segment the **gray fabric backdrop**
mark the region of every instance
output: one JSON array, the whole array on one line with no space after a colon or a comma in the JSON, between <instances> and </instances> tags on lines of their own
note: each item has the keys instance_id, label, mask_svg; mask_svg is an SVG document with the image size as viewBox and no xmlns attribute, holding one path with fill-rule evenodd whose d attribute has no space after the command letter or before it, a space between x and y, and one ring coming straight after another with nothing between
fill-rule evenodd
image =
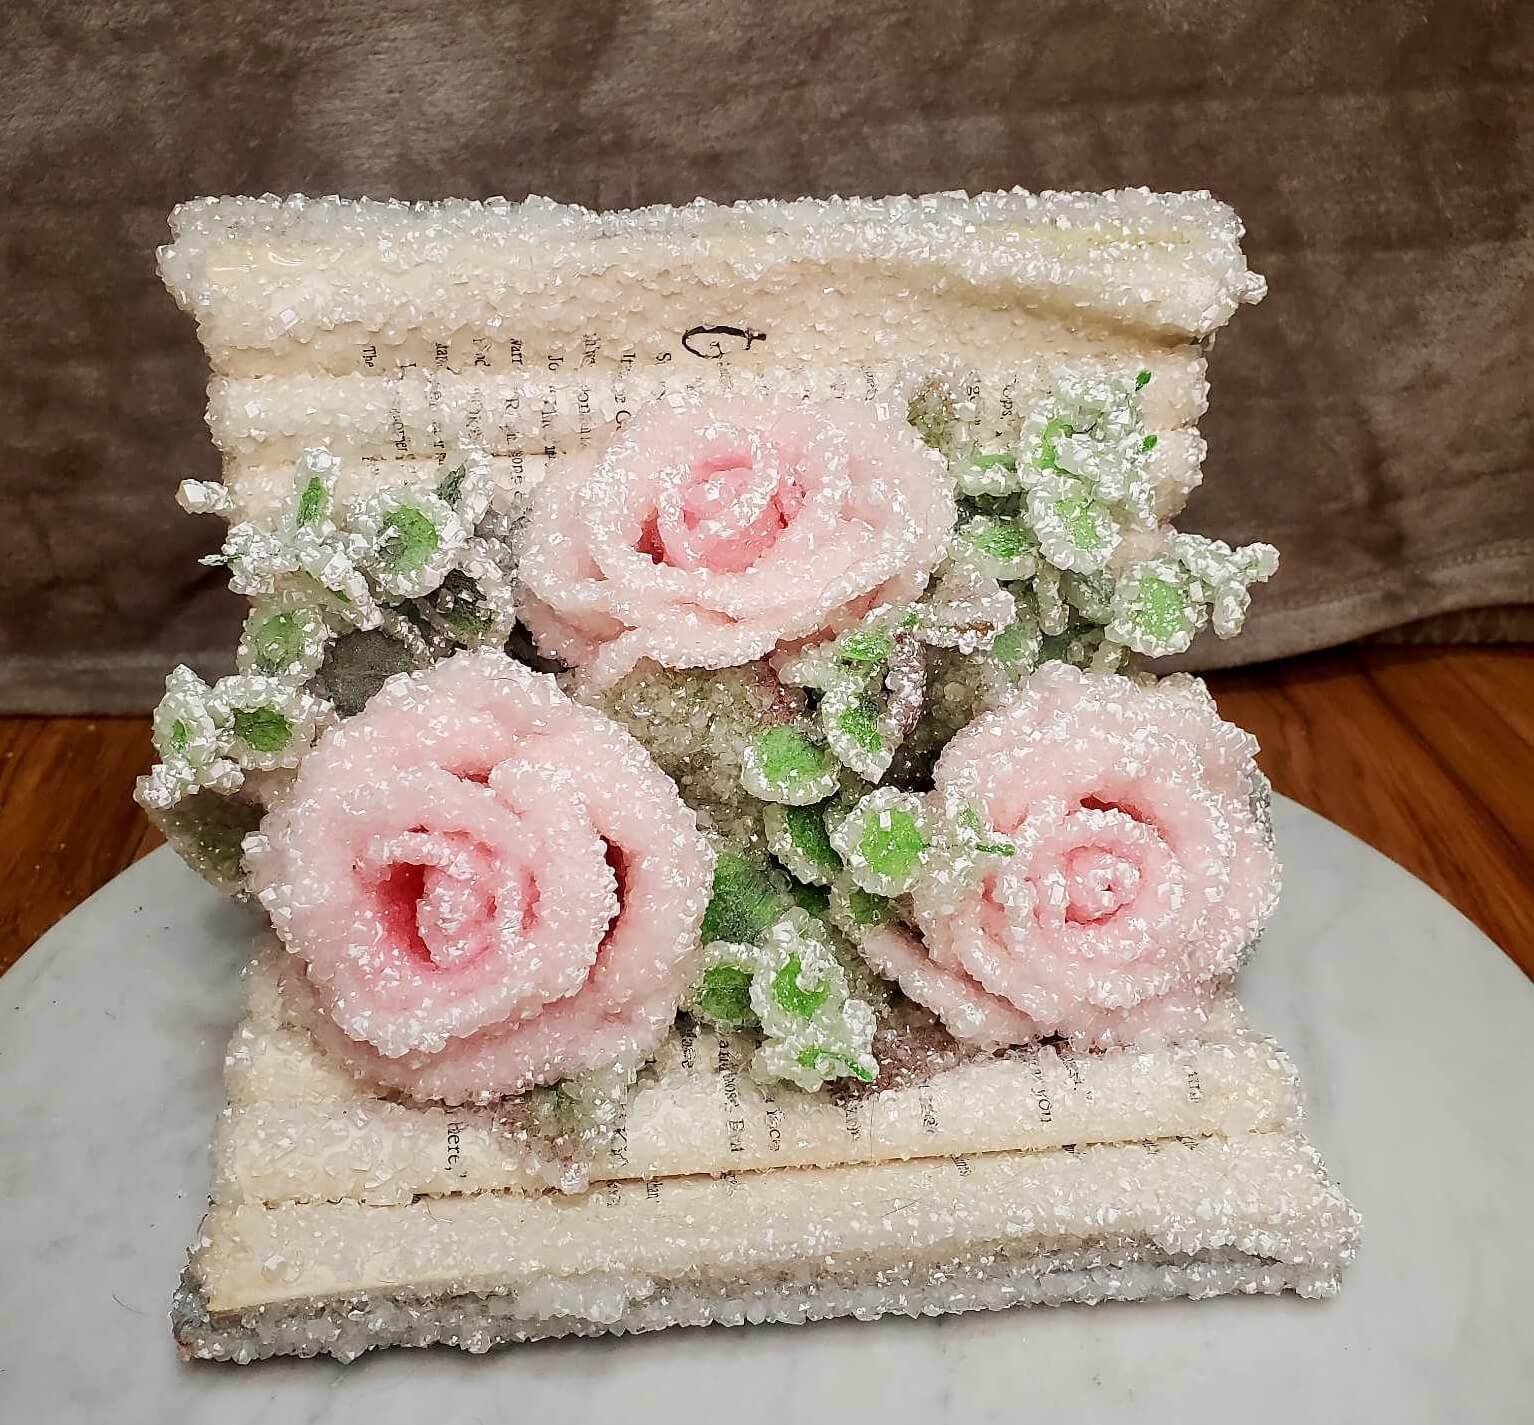
<instances>
[{"instance_id":1,"label":"gray fabric backdrop","mask_svg":"<svg viewBox=\"0 0 1534 1425\"><path fill-rule=\"evenodd\" d=\"M1292 654L1455 609L1534 602L1534 238L1534 4L1485 0L1269 0L992 3L660 0L563 0L559 3L221 0L10 0L0 17L7 76L0 107L0 505L0 709L111 711L151 706L166 667L183 656L210 673L228 656L240 604L194 558L215 542L216 523L178 516L170 500L177 480L218 470L201 418L205 369L191 325L157 284L152 256L173 203L201 193L296 191L424 197L545 194L598 207L690 199L1009 186L1210 188L1244 215L1252 265L1271 279L1270 299L1240 315L1213 352L1207 481L1182 523L1233 539L1271 538L1287 556L1242 640L1208 649L1206 663Z\"/></svg>"}]
</instances>

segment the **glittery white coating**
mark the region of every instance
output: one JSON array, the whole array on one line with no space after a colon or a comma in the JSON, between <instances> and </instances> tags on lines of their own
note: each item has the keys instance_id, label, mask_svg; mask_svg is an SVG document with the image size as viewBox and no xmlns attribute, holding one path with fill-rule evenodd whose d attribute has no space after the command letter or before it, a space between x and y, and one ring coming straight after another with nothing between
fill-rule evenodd
<instances>
[{"instance_id":1,"label":"glittery white coating","mask_svg":"<svg viewBox=\"0 0 1534 1425\"><path fill-rule=\"evenodd\" d=\"M1250 738L1220 722L1199 683L1111 677L1122 658L1177 652L1204 626L1230 637L1274 552L1183 535L1168 524L1200 477L1207 338L1264 285L1245 268L1236 216L1206 194L1013 193L686 206L600 214L548 202L210 198L178 208L160 270L198 327L213 368L207 412L225 484L186 483L182 507L228 518L231 586L256 599L229 690L178 674L155 725L162 758L143 793L206 869L239 885L239 829L270 806L245 860L276 931L250 977L250 1015L230 1045L210 1213L174 1312L183 1353L228 1361L445 1341L476 1352L507 1341L660 1327L1260 1291L1329 1295L1356 1247L1357 1221L1300 1135L1293 1068L1241 1020L1230 977L1271 908L1277 875ZM274 682L354 714L310 750L311 728L282 714ZM244 700L243 739L220 690Z\"/></svg>"},{"instance_id":2,"label":"glittery white coating","mask_svg":"<svg viewBox=\"0 0 1534 1425\"><path fill-rule=\"evenodd\" d=\"M677 791L632 738L604 715L572 703L553 682L494 651L457 654L421 673L392 677L361 713L323 738L245 851L253 889L292 953L288 986L313 1032L352 1069L376 1083L426 1099L485 1100L648 1053L669 1024L688 979L714 858Z\"/></svg>"},{"instance_id":3,"label":"glittery white coating","mask_svg":"<svg viewBox=\"0 0 1534 1425\"><path fill-rule=\"evenodd\" d=\"M936 766L932 798L971 806L1014 847L1014 854L985 862L977 879L937 862L912 890L911 905L921 938L891 927L859 946L867 959L941 1017L955 1036L984 1045L1026 1042L1048 1034L1101 1043L1135 1030L1189 1033L1199 1024L1199 1001L1212 983L1234 971L1244 950L1255 941L1277 901L1278 867L1267 828L1254 807L1254 739L1220 719L1202 685L1184 677L1151 684L1051 663L1032 675L1005 706L981 716L947 745Z\"/></svg>"},{"instance_id":4,"label":"glittery white coating","mask_svg":"<svg viewBox=\"0 0 1534 1425\"><path fill-rule=\"evenodd\" d=\"M1156 194L1140 188L1093 194L1014 190L975 195L953 192L914 197L753 200L726 207L700 200L686 206L599 213L542 198L424 203L291 196L204 198L180 205L171 216L174 243L159 250L161 274L179 302L197 316L205 343L216 353L262 346L354 351L359 329L385 348L402 343L427 319L447 331L489 335L510 325L538 336L567 330L578 341L585 308L568 291L604 296L617 273L627 270L643 293L613 335L639 341L656 331L685 330L698 319L689 298L699 288L742 288L760 327L773 333L789 312L828 287L845 293L841 324L813 333L815 348L834 350L872 328L887 329L914 350L944 350L944 343L919 312L889 307L892 295L940 282L948 319L970 318L988 347L1025 346L1015 314L1032 309L1097 312L1164 335L1202 338L1266 290L1240 254L1241 224L1230 209L1204 192ZM321 274L312 264L317 247L328 255Z\"/></svg>"},{"instance_id":5,"label":"glittery white coating","mask_svg":"<svg viewBox=\"0 0 1534 1425\"><path fill-rule=\"evenodd\" d=\"M730 667L762 657L784 642L839 631L875 603L913 599L943 554L955 515L941 460L921 444L898 411L843 402L812 405L725 399L704 404L681 397L647 407L617 432L607 446L552 473L535 494L519 572L524 591L518 609L543 651L579 669L580 687L595 692L610 686L646 657L666 667Z\"/></svg>"},{"instance_id":6,"label":"glittery white coating","mask_svg":"<svg viewBox=\"0 0 1534 1425\"><path fill-rule=\"evenodd\" d=\"M889 360L873 350L857 366L755 366L750 355L719 362L691 358L679 371L673 362L624 370L564 361L558 370L529 373L495 350L487 360L505 360L505 371L473 361L466 370L413 366L363 374L291 373L278 362L277 374L214 378L209 387L208 421L216 444L225 452L225 486L216 486L221 513L265 524L274 519L290 484L287 465L307 447L322 444L338 456L337 496L348 500L388 484L428 482L441 467L441 443L482 449L496 498L508 510L518 509L549 467L587 446L597 432L678 389L704 400L729 395L821 402L838 398L906 407L921 393L936 388L965 413L965 431L987 444L1016 438L1019 410L1050 396L1058 359L1017 351L1001 366L963 360L966 331L957 331L940 350ZM1085 352L1071 359L1073 371L1130 382L1139 370L1154 369L1156 381L1142 393L1145 422L1160 437L1145 466L1161 518L1174 516L1198 481L1204 446L1194 426L1205 405L1204 361L1196 349L1143 345L1126 354Z\"/></svg>"},{"instance_id":7,"label":"glittery white coating","mask_svg":"<svg viewBox=\"0 0 1534 1425\"><path fill-rule=\"evenodd\" d=\"M642 1330L691 1322L804 1321L839 1315L925 1314L1020 1304L1287 1290L1330 1296L1357 1249L1358 1221L1302 1137L1273 1132L938 1159L615 1184L577 1200L482 1193L375 1208L353 1203L215 1208L191 1271L192 1299L181 1303L179 1335L190 1353L245 1361L274 1353L355 1355L379 1342L448 1340L471 1350L542 1336Z\"/></svg>"},{"instance_id":8,"label":"glittery white coating","mask_svg":"<svg viewBox=\"0 0 1534 1425\"><path fill-rule=\"evenodd\" d=\"M1089 1052L1049 1043L990 1057L967 1049L910 1080L869 1087L853 1095L794 1093L745 1072L759 1044L752 1034L682 1019L657 1049L625 1111L624 1134L599 1150L590 1175L596 1181L742 1172L1173 1137L1233 1136L1294 1126L1299 1116L1298 1085L1286 1055L1246 1025L1239 1005L1228 995L1216 1000L1198 1042L1174 1046L1162 1040ZM274 945L265 947L248 974L250 1012L229 1041L226 1074L229 1107L214 1138L214 1198L218 1204L346 1201L380 1204L474 1192L541 1192L505 1129L509 1108L528 1100L454 1108L399 1101L353 1079L305 1030L278 985L285 955ZM754 972L756 946L720 958ZM440 1150L449 1131L458 1134L451 1161Z\"/></svg>"}]
</instances>

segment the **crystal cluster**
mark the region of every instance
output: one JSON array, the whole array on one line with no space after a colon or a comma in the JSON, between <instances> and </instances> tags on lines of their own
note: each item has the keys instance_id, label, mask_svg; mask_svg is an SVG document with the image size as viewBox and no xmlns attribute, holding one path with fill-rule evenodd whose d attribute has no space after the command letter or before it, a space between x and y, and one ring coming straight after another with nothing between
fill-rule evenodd
<instances>
[{"instance_id":1,"label":"crystal cluster","mask_svg":"<svg viewBox=\"0 0 1534 1425\"><path fill-rule=\"evenodd\" d=\"M137 798L191 864L219 884L239 886L237 823L198 790L228 795L243 788L247 773L293 769L337 711L324 675L338 643L362 639L375 629L392 642L404 667L423 667L461 647L501 647L513 624L507 521L489 508L492 494L485 456L470 450L428 483L385 488L347 502L336 497L338 462L328 450L314 447L299 458L287 503L274 529L243 521L232 525L220 551L202 562L229 568L231 589L252 599L236 652L237 674L209 687L184 665L172 671L154 721L154 743L161 760L138 784ZM178 496L188 512L230 515L235 508L230 490L216 483L187 481Z\"/></svg>"},{"instance_id":2,"label":"crystal cluster","mask_svg":"<svg viewBox=\"0 0 1534 1425\"><path fill-rule=\"evenodd\" d=\"M782 1079L810 1092L830 1080L848 1074L869 1083L877 1076L878 1064L871 1052L876 1016L868 1003L850 997L846 977L829 941L832 932L805 909L794 907L751 942L709 941L687 1008L697 1016L723 1028L760 1030L763 1041L751 1060L752 1074L765 1080Z\"/></svg>"},{"instance_id":3,"label":"crystal cluster","mask_svg":"<svg viewBox=\"0 0 1534 1425\"><path fill-rule=\"evenodd\" d=\"M812 1092L830 1079L877 1080L876 1036L892 983L978 1051L1060 1035L1089 1044L1198 1032L1207 995L1270 912L1277 868L1252 808L1251 740L1223 725L1192 684L1148 687L1108 672L1127 656L1181 651L1209 615L1226 636L1238 628L1249 582L1273 569L1266 546L1233 550L1162 524L1140 394L1151 381L1061 370L1047 394L1000 430L933 379L901 415L883 404L671 397L654 403L537 488L524 532L511 542L480 455L434 480L338 499L333 455L306 452L276 528L237 522L216 557L254 604L237 654L243 672L210 688L178 669L156 723L165 759L146 781L146 801L239 790L246 770L292 772L332 713L333 647L381 636L418 672L357 698L268 818L244 848L253 888L307 968L288 977L322 1041L376 1084L453 1102L505 1097L576 1074L637 1066L681 998L704 1019L758 1036L751 1072ZM546 681L496 650L511 636L513 607L577 696L606 703L654 755L666 804L682 789L721 847L707 914L649 952L688 969L671 975L669 1009L576 1023L570 997L596 973L630 854L591 831L575 765L527 765L477 723L480 684L542 704ZM567 703L598 751L625 761L613 722ZM187 508L231 512L226 488L189 484ZM848 987L853 945L876 974L865 996Z\"/></svg>"},{"instance_id":4,"label":"crystal cluster","mask_svg":"<svg viewBox=\"0 0 1534 1425\"><path fill-rule=\"evenodd\" d=\"M184 486L183 504L230 520L218 562L252 604L229 677L210 686L178 669L155 724L161 761L140 792L186 855L267 909L281 947L252 977L252 1015L232 1046L213 1213L178 1309L178 1337L192 1354L239 1358L448 1339L475 1350L503 1340L667 1325L1258 1290L1331 1291L1357 1224L1296 1131L1293 1071L1243 1023L1228 986L1273 909L1278 870L1252 740L1220 720L1200 683L1147 671L1204 632L1233 637L1277 554L1181 532L1172 524L1201 475L1205 339L1264 285L1244 267L1235 215L1206 195L1135 192L714 204L601 215L542 201L414 204L295 199L211 199L178 209L161 271L197 321L214 367L208 409L224 482Z\"/></svg>"},{"instance_id":5,"label":"crystal cluster","mask_svg":"<svg viewBox=\"0 0 1534 1425\"><path fill-rule=\"evenodd\" d=\"M1235 550L1160 525L1139 395L1149 383L1060 373L1050 395L1001 432L969 422L962 396L929 382L902 422L878 403L665 399L542 484L514 548L504 535L482 459L472 455L428 486L388 487L340 502L330 454L306 453L277 528L237 522L215 560L255 602L237 653L243 672L211 688L178 669L156 723L165 760L146 781L146 799L237 791L247 770L292 772L334 710L313 692L336 682L332 649L381 636L420 674L359 698L273 811L245 849L251 884L307 965L290 992L319 1006L314 1031L374 1082L430 1098L486 1100L640 1058L665 1026L625 1024L612 1049L573 1050L560 1027L615 914L613 847L541 803L569 796L574 772L521 768L508 747L476 752L475 685L534 675L503 655L515 609L579 697L603 700L653 754L723 846L697 964L679 989L706 1019L731 978L741 1027L761 1037L751 1071L812 1091L831 1078L877 1079L874 1040L890 991L849 992L849 950L980 1051L1059 1034L1089 1043L1198 1031L1205 997L1270 911L1277 869L1251 811L1252 747L1182 683L1149 688L1105 671L1126 655L1181 651L1212 605L1218 632L1236 631L1250 580L1272 571L1266 547ZM519 856L531 819L572 849L533 878ZM188 508L228 511L224 487L189 485ZM547 918L527 965L526 919L540 903ZM585 710L596 751L617 727ZM338 833L351 817L370 827L366 844ZM458 973L476 988L461 1001L447 983ZM432 660L467 643L485 655ZM223 818L229 835L249 833L248 819Z\"/></svg>"},{"instance_id":6,"label":"crystal cluster","mask_svg":"<svg viewBox=\"0 0 1534 1425\"><path fill-rule=\"evenodd\" d=\"M937 765L929 803L968 810L1003 855L948 859L923 872L912 864L909 917L921 935L888 927L863 948L873 964L940 1017L955 1036L988 1047L1057 1035L1090 1045L1140 1039L1159 1031L1181 1038L1200 1026L1200 1004L1257 938L1277 902L1278 869L1249 735L1220 720L1201 683L1172 677L1152 685L1053 663L1032 676L1004 708L984 715L949 743Z\"/></svg>"},{"instance_id":7,"label":"crystal cluster","mask_svg":"<svg viewBox=\"0 0 1534 1425\"><path fill-rule=\"evenodd\" d=\"M669 1027L691 971L714 858L673 785L631 738L605 716L567 700L551 680L492 650L459 653L422 673L392 678L360 714L326 736L246 846L252 889L295 958L288 992L311 1009L310 1030L341 1059L378 1084L449 1104L493 1099L615 1064L638 1067Z\"/></svg>"},{"instance_id":8,"label":"crystal cluster","mask_svg":"<svg viewBox=\"0 0 1534 1425\"><path fill-rule=\"evenodd\" d=\"M579 670L578 686L592 692L609 687L646 658L672 668L739 666L790 642L840 630L870 604L915 599L943 554L953 522L953 502L932 458L898 415L878 408L723 400L706 403L680 397L653 405L625 425L603 449L557 470L538 491L521 557L519 611L543 652Z\"/></svg>"}]
</instances>

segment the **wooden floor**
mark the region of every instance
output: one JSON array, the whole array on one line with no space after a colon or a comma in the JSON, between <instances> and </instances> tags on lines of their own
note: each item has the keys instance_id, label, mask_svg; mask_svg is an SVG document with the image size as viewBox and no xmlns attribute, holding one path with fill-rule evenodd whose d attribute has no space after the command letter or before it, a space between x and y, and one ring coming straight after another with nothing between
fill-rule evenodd
<instances>
[{"instance_id":1,"label":"wooden floor","mask_svg":"<svg viewBox=\"0 0 1534 1425\"><path fill-rule=\"evenodd\" d=\"M1366 840L1438 890L1534 976L1534 648L1398 650L1354 649L1210 677L1225 716L1257 733L1264 747L1263 764L1278 789ZM129 798L135 776L152 762L147 719L0 718L0 971L15 961L55 920L161 841Z\"/></svg>"}]
</instances>

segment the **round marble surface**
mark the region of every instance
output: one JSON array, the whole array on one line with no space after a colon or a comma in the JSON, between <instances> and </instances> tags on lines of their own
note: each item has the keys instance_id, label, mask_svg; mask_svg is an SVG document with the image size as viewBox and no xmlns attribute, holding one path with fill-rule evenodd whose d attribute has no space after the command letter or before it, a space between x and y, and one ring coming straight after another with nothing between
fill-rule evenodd
<instances>
[{"instance_id":1,"label":"round marble surface","mask_svg":"<svg viewBox=\"0 0 1534 1425\"><path fill-rule=\"evenodd\" d=\"M1276 807L1288 881L1283 907L1241 990L1256 1023L1292 1051L1308 1089L1311 1137L1365 1217L1365 1246L1337 1301L1262 1298L1025 1310L920 1320L673 1331L638 1338L551 1342L473 1358L450 1349L378 1352L351 1365L286 1359L249 1367L179 1363L167 1327L167 1304L205 1205L209 1129L222 1104L222 1048L238 1013L237 969L254 924L161 850L123 875L58 925L0 981L0 1420L65 1422L532 1421L628 1417L637 1424L699 1412L716 1421L1023 1421L1054 1408L1076 1421L1286 1421L1495 1422L1534 1418L1528 1291L1534 1279L1534 1143L1528 1097L1534 1082L1534 992L1513 964L1455 911L1374 851L1292 803Z\"/></svg>"}]
</instances>

